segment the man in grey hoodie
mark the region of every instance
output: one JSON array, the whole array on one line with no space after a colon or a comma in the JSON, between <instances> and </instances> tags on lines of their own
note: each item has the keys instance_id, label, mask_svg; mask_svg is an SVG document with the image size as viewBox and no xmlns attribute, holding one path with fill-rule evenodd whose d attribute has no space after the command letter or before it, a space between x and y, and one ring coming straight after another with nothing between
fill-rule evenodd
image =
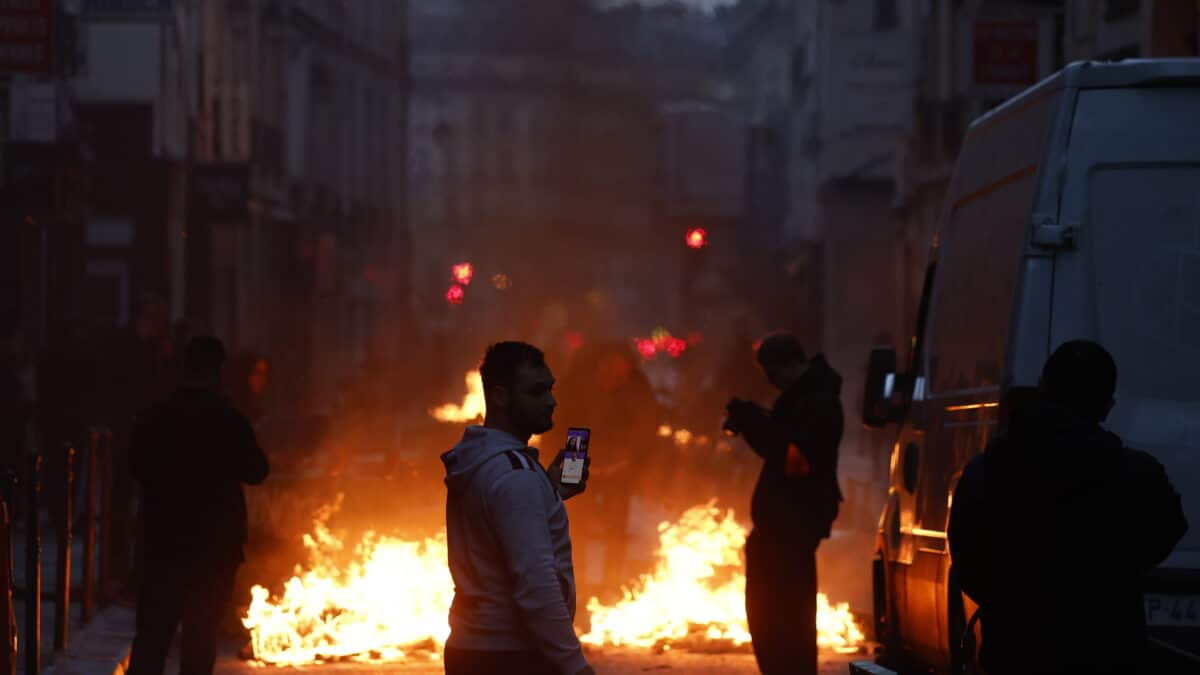
<instances>
[{"instance_id":1,"label":"man in grey hoodie","mask_svg":"<svg viewBox=\"0 0 1200 675\"><path fill-rule=\"evenodd\" d=\"M540 350L523 342L500 342L489 347L480 368L487 409L484 425L468 427L458 445L441 457L446 468L448 559L456 589L449 616L451 631L444 650L447 675L521 674L528 675L584 675L594 673L585 659L573 626L576 605L575 586L567 513L562 500L582 492L586 479L578 485L561 484L562 452L546 472L539 463L537 450L528 446L529 437L549 431L556 403L552 390L555 380Z\"/></svg>"}]
</instances>

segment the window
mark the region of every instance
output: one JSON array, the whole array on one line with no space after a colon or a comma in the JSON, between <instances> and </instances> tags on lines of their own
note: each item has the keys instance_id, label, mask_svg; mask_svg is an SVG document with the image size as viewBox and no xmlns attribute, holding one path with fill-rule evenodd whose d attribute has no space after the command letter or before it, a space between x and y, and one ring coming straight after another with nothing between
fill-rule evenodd
<instances>
[{"instance_id":1,"label":"window","mask_svg":"<svg viewBox=\"0 0 1200 675\"><path fill-rule=\"evenodd\" d=\"M938 263L938 283L934 295L929 372L933 392L940 393L998 386L1001 380L1021 248L1023 244L1036 184L1034 173L999 180L963 198L948 219Z\"/></svg>"}]
</instances>

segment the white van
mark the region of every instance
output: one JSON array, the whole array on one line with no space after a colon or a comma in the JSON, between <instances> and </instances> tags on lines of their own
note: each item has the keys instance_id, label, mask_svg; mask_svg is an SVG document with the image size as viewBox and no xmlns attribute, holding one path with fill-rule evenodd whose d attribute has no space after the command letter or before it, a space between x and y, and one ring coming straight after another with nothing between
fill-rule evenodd
<instances>
[{"instance_id":1,"label":"white van","mask_svg":"<svg viewBox=\"0 0 1200 675\"><path fill-rule=\"evenodd\" d=\"M960 641L973 607L956 586L946 536L950 497L963 467L996 432L1006 398L1036 385L1042 365L1056 346L1075 338L1095 339L1114 354L1120 373L1116 407L1107 424L1132 447L1155 454L1182 495L1191 530L1147 583L1147 616L1154 646L1178 659L1185 672L1200 672L1200 59L1074 63L977 120L968 129L947 194L906 368L898 369L895 350L876 350L871 356L863 415L868 427L897 423L887 500L880 521L874 574L876 632L889 649L945 673L973 657Z\"/></svg>"}]
</instances>

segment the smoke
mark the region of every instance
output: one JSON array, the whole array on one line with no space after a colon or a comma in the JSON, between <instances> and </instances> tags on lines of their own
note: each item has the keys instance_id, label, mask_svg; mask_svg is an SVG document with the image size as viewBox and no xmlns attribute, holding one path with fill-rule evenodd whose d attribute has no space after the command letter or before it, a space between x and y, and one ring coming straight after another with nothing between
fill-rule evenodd
<instances>
[{"instance_id":1,"label":"smoke","mask_svg":"<svg viewBox=\"0 0 1200 675\"><path fill-rule=\"evenodd\" d=\"M718 9L734 7L741 0L593 0L596 6L605 11L636 4L649 9L653 9L663 7L682 6L691 11L695 11L710 15L714 14Z\"/></svg>"}]
</instances>

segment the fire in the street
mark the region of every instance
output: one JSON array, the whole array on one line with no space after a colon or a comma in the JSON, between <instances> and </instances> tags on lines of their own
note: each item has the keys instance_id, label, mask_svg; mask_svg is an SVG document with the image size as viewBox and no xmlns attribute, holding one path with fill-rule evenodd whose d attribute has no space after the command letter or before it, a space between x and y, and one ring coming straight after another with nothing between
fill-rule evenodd
<instances>
[{"instance_id":1,"label":"fire in the street","mask_svg":"<svg viewBox=\"0 0 1200 675\"><path fill-rule=\"evenodd\" d=\"M337 504L318 514L312 534L304 536L310 563L284 584L282 593L274 596L263 586L253 586L250 606L242 622L249 630L255 660L286 667L346 660L375 663L438 659L449 632L448 611L453 594L444 533L418 542L367 533L352 552L326 525ZM592 630L580 638L584 643L639 648L717 650L747 648L751 640L744 607L745 580L741 555L747 532L730 511L723 512L713 502L688 509L676 523L662 522L656 569L625 590L623 600L606 607L593 597L587 604ZM818 646L846 653L856 651L865 638L845 603L832 608L824 594L818 594Z\"/></svg>"},{"instance_id":2,"label":"fire in the street","mask_svg":"<svg viewBox=\"0 0 1200 675\"><path fill-rule=\"evenodd\" d=\"M640 578L634 587L625 589L623 598L612 606L603 606L596 597L589 600L587 608L591 616L591 630L580 640L593 645L622 645L668 649L674 646L711 646L723 643L731 647L747 646L751 640L744 605L745 580L741 555L747 530L738 523L731 510L723 513L711 502L689 509L676 523L660 523L657 566L653 572ZM857 651L865 638L845 602L832 607L822 592L818 597L818 646L847 654Z\"/></svg>"},{"instance_id":3,"label":"fire in the street","mask_svg":"<svg viewBox=\"0 0 1200 675\"><path fill-rule=\"evenodd\" d=\"M481 374L476 370L471 370L465 376L466 392L462 404L447 403L431 410L430 414L439 421L463 423L476 422L483 420L486 409Z\"/></svg>"},{"instance_id":4,"label":"fire in the street","mask_svg":"<svg viewBox=\"0 0 1200 675\"><path fill-rule=\"evenodd\" d=\"M448 633L448 611L454 588L447 566L445 534L419 541L409 541L368 533L355 548L353 562L338 564L346 545L325 526L336 505L319 514L312 534L304 536L310 565L286 582L281 595L274 597L262 586L253 586L251 603L243 622L250 632L254 658L267 664L290 666L346 660L368 662L393 662L411 659L438 659Z\"/></svg>"}]
</instances>

